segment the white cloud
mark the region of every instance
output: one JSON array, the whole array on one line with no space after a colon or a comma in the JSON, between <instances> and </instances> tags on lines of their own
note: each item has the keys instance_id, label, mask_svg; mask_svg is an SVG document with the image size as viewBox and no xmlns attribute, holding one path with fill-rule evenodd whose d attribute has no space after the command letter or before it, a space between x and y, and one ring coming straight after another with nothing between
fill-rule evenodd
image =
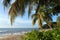
<instances>
[{"instance_id":1,"label":"white cloud","mask_svg":"<svg viewBox=\"0 0 60 40\"><path fill-rule=\"evenodd\" d=\"M14 23L31 23L31 20L27 20L19 19L14 21L16 22Z\"/></svg>"}]
</instances>

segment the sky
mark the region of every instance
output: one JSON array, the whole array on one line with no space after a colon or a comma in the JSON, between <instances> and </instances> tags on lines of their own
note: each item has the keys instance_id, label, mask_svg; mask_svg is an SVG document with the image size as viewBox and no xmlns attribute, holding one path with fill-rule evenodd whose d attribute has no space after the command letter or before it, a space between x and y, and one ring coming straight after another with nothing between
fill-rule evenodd
<instances>
[{"instance_id":1,"label":"sky","mask_svg":"<svg viewBox=\"0 0 60 40\"><path fill-rule=\"evenodd\" d=\"M13 26L11 26L10 19L8 13L8 12L9 11L7 7L4 11L4 7L2 1L4 0L0 0L0 28L38 28L38 24L36 23L33 27L32 23L32 19L30 17L28 20L28 14L27 10L29 9L26 9L26 11L23 17L18 16L17 18L16 16L15 23L14 21ZM56 21L57 16L53 16L53 21ZM34 11L31 12L34 13Z\"/></svg>"}]
</instances>

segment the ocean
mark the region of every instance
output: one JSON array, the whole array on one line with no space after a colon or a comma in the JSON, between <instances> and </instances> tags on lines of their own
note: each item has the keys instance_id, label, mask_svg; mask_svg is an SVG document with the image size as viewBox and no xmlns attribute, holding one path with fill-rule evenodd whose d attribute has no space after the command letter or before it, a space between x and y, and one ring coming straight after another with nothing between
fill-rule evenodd
<instances>
[{"instance_id":1,"label":"ocean","mask_svg":"<svg viewBox=\"0 0 60 40\"><path fill-rule=\"evenodd\" d=\"M0 37L3 36L14 34L16 35L19 34L24 34L26 32L30 32L32 30L36 29L37 30L39 28L0 28Z\"/></svg>"}]
</instances>

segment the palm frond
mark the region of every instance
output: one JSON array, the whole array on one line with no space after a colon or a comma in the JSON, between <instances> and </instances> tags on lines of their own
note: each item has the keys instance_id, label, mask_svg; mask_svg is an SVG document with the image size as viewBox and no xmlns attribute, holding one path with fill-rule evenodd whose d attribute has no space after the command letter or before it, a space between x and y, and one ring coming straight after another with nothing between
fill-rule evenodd
<instances>
[{"instance_id":1,"label":"palm frond","mask_svg":"<svg viewBox=\"0 0 60 40\"><path fill-rule=\"evenodd\" d=\"M40 0L39 1L35 14L37 14L39 10L40 6Z\"/></svg>"},{"instance_id":2,"label":"palm frond","mask_svg":"<svg viewBox=\"0 0 60 40\"><path fill-rule=\"evenodd\" d=\"M10 0L3 0L3 5L7 7L10 3L12 1Z\"/></svg>"},{"instance_id":3,"label":"palm frond","mask_svg":"<svg viewBox=\"0 0 60 40\"><path fill-rule=\"evenodd\" d=\"M37 14L32 14L32 16L30 17L35 18L39 18L39 15Z\"/></svg>"},{"instance_id":4,"label":"palm frond","mask_svg":"<svg viewBox=\"0 0 60 40\"><path fill-rule=\"evenodd\" d=\"M28 13L28 17L29 17L32 10L33 9L34 1L32 2L30 2L29 7Z\"/></svg>"},{"instance_id":5,"label":"palm frond","mask_svg":"<svg viewBox=\"0 0 60 40\"><path fill-rule=\"evenodd\" d=\"M36 22L37 20L37 18L34 18L32 22L33 26Z\"/></svg>"},{"instance_id":6,"label":"palm frond","mask_svg":"<svg viewBox=\"0 0 60 40\"><path fill-rule=\"evenodd\" d=\"M14 13L9 15L11 15L10 18L11 24L12 26L15 19L16 15Z\"/></svg>"},{"instance_id":7,"label":"palm frond","mask_svg":"<svg viewBox=\"0 0 60 40\"><path fill-rule=\"evenodd\" d=\"M41 29L42 29L42 22L40 18L38 20L38 24Z\"/></svg>"},{"instance_id":8,"label":"palm frond","mask_svg":"<svg viewBox=\"0 0 60 40\"><path fill-rule=\"evenodd\" d=\"M25 3L25 0L17 0L11 6L9 11L9 14L11 18L11 20L14 20L15 16L19 16L20 15L23 16L25 11L25 7L27 5L27 3ZM14 18L12 19L13 16L12 15L15 15ZM11 15L10 15L11 14ZM11 21L12 22L12 21Z\"/></svg>"},{"instance_id":9,"label":"palm frond","mask_svg":"<svg viewBox=\"0 0 60 40\"><path fill-rule=\"evenodd\" d=\"M54 7L55 12L60 13L60 5L56 5L58 6Z\"/></svg>"}]
</instances>

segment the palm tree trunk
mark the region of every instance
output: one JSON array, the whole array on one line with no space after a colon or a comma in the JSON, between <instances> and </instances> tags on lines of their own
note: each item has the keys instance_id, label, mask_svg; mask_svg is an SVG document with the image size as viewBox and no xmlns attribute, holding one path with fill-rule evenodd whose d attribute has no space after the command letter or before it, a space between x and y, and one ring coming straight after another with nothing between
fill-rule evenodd
<instances>
[{"instance_id":1,"label":"palm tree trunk","mask_svg":"<svg viewBox=\"0 0 60 40\"><path fill-rule=\"evenodd\" d=\"M53 28L49 25L48 24L49 28L51 28L51 29Z\"/></svg>"}]
</instances>

